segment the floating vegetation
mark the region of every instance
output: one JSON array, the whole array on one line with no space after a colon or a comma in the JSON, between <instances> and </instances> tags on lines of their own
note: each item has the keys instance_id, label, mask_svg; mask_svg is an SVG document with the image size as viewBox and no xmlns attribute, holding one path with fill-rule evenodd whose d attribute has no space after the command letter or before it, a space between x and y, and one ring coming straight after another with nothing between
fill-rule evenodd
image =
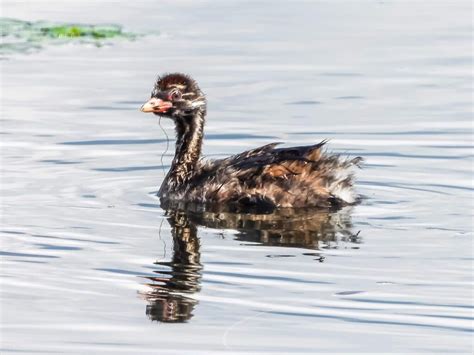
<instances>
[{"instance_id":1,"label":"floating vegetation","mask_svg":"<svg viewBox=\"0 0 474 355\"><path fill-rule=\"evenodd\" d=\"M92 44L99 47L113 42L119 40L133 40L139 35L123 31L121 26L117 25L95 25L54 23L45 21L31 22L7 18L0 18L0 35L2 39L0 46L0 55L16 53L28 53L40 49L46 45L71 43Z\"/></svg>"}]
</instances>

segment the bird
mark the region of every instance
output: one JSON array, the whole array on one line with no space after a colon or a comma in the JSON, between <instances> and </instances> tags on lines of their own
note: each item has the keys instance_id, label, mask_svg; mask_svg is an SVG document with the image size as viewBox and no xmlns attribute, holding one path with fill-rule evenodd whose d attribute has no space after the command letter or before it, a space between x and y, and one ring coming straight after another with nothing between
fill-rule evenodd
<instances>
[{"instance_id":1,"label":"bird","mask_svg":"<svg viewBox=\"0 0 474 355\"><path fill-rule=\"evenodd\" d=\"M349 158L328 152L326 148L327 139L313 145L292 147L279 147L280 142L270 143L223 159L209 160L202 157L202 149L207 109L207 99L195 80L189 75L181 73L169 73L158 77L151 92L150 99L141 106L140 111L147 113L152 113L161 117L171 119L174 123L176 134L176 141L174 158L158 192L158 196L162 206L191 206L202 209L216 207L223 210L244 212L249 211L265 212L283 208L307 208L338 209L361 201L354 188L354 167L361 167L362 157Z\"/></svg>"}]
</instances>

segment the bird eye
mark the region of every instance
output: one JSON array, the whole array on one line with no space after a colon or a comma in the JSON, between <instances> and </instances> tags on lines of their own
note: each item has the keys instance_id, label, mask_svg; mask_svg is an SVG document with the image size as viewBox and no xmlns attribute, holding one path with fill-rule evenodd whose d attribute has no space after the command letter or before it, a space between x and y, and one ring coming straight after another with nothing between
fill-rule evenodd
<instances>
[{"instance_id":1,"label":"bird eye","mask_svg":"<svg viewBox=\"0 0 474 355\"><path fill-rule=\"evenodd\" d=\"M172 100L177 100L181 99L182 96L180 91L176 90L172 91L169 95L169 99Z\"/></svg>"}]
</instances>

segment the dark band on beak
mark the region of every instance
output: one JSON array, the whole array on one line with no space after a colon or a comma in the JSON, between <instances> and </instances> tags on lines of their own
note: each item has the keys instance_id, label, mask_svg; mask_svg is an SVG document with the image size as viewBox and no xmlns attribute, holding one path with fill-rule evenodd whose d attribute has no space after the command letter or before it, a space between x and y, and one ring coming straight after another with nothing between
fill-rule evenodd
<instances>
[{"instance_id":1,"label":"dark band on beak","mask_svg":"<svg viewBox=\"0 0 474 355\"><path fill-rule=\"evenodd\" d=\"M171 101L166 101L156 98L151 98L151 99L141 106L140 111L147 113L153 112L154 113L164 113L174 106L173 105Z\"/></svg>"}]
</instances>

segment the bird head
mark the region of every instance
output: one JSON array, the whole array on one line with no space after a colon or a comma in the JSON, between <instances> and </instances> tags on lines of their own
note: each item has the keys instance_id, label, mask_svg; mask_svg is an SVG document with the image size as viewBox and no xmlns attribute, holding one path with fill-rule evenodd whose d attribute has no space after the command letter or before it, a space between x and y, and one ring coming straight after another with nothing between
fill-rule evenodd
<instances>
[{"instance_id":1,"label":"bird head","mask_svg":"<svg viewBox=\"0 0 474 355\"><path fill-rule=\"evenodd\" d=\"M190 77L184 74L178 73L171 73L158 78L151 93L151 97L146 103L142 105L140 111L148 113L153 113L160 116L176 119L192 116L199 110L205 111L206 107L206 100L204 95L195 81Z\"/></svg>"}]
</instances>

